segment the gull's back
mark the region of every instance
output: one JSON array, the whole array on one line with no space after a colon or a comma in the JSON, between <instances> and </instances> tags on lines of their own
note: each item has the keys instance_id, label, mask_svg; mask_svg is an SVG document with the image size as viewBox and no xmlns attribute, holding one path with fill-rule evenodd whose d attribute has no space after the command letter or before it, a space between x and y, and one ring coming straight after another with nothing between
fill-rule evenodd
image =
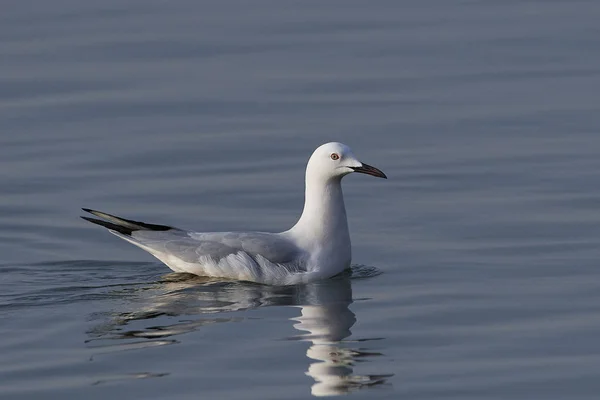
<instances>
[{"instance_id":1,"label":"gull's back","mask_svg":"<svg viewBox=\"0 0 600 400\"><path fill-rule=\"evenodd\" d=\"M133 232L129 235L114 231L112 233L149 252L162 261L175 272L186 272L203 276L217 276L240 280L246 280L271 284L288 284L296 280L303 281L299 275L307 272L306 265L307 255L291 241L280 234L257 232L213 232L209 233L189 232L177 229L163 231L142 230Z\"/></svg>"}]
</instances>

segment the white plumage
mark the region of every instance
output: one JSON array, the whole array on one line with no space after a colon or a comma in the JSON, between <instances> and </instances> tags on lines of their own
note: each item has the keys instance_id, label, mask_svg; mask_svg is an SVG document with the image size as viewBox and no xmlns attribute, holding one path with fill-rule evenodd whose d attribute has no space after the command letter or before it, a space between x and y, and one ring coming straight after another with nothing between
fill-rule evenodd
<instances>
[{"instance_id":1,"label":"white plumage","mask_svg":"<svg viewBox=\"0 0 600 400\"><path fill-rule=\"evenodd\" d=\"M81 218L105 227L118 236L151 253L176 272L185 272L203 276L219 277L277 285L285 285L303 283L334 276L350 266L351 256L351 245L341 184L342 177L352 172L358 172L385 178L383 172L357 160L348 146L335 142L325 144L316 149L308 161L306 172L305 204L301 217L291 229L280 233L252 232L216 232L210 233L190 232L167 226L150 224L129 220L94 210L83 209L104 220L85 217Z\"/></svg>"}]
</instances>

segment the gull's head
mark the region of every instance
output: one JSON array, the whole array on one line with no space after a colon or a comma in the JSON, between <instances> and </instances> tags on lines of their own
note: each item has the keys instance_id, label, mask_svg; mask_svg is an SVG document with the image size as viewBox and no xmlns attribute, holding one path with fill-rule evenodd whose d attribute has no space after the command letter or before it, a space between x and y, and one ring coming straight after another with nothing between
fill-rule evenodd
<instances>
[{"instance_id":1,"label":"gull's head","mask_svg":"<svg viewBox=\"0 0 600 400\"><path fill-rule=\"evenodd\" d=\"M314 151L308 162L307 169L307 177L309 176L326 180L333 179L340 179L344 176L353 172L362 173L382 178L387 179L386 175L380 170L358 160L349 147L341 143L335 142L331 142L322 145Z\"/></svg>"}]
</instances>

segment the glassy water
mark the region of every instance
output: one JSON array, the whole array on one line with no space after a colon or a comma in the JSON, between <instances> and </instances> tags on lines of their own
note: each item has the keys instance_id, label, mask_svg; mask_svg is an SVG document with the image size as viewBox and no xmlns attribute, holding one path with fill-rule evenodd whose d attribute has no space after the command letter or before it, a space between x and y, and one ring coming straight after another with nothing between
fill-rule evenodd
<instances>
[{"instance_id":1,"label":"glassy water","mask_svg":"<svg viewBox=\"0 0 600 400\"><path fill-rule=\"evenodd\" d=\"M5 1L0 16L0 327L0 392L3 398L223 398L290 399L329 395L390 399L595 399L600 389L597 372L600 367L600 188L600 52L600 5L592 1L460 1L199 2L38 0L30 2ZM304 163L315 147L333 139L349 144L361 159L386 171L388 181L353 175L343 180L356 264L348 275L304 286L272 287L175 275L149 255L78 219L80 207L91 207L135 219L204 231L248 230L281 231L293 225L302 208Z\"/></svg>"}]
</instances>

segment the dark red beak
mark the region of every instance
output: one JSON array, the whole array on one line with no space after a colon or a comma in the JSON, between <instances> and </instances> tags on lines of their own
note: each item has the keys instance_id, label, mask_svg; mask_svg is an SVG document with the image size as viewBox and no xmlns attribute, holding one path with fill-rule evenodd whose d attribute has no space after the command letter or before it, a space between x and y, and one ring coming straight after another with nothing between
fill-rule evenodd
<instances>
[{"instance_id":1,"label":"dark red beak","mask_svg":"<svg viewBox=\"0 0 600 400\"><path fill-rule=\"evenodd\" d=\"M387 176L380 170L372 166L363 163L360 167L351 167L355 172L362 173L373 176L381 178L387 179Z\"/></svg>"}]
</instances>

